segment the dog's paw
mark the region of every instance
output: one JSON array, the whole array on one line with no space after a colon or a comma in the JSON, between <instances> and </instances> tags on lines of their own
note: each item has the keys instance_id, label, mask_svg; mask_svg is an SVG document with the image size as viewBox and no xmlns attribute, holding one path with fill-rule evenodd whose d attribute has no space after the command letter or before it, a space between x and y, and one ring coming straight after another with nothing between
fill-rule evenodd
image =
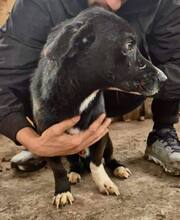
<instances>
[{"instance_id":1,"label":"dog's paw","mask_svg":"<svg viewBox=\"0 0 180 220\"><path fill-rule=\"evenodd\" d=\"M114 176L120 178L126 178L126 179L130 177L132 175L131 171L127 168L123 166L120 166L116 168L113 172Z\"/></svg>"},{"instance_id":2,"label":"dog's paw","mask_svg":"<svg viewBox=\"0 0 180 220\"><path fill-rule=\"evenodd\" d=\"M72 196L71 192L67 191L69 192L63 192L65 193L57 194L58 195L54 196L53 201L53 205L54 205L58 208L62 206L65 206L67 204L72 204L74 201L73 194Z\"/></svg>"},{"instance_id":3,"label":"dog's paw","mask_svg":"<svg viewBox=\"0 0 180 220\"><path fill-rule=\"evenodd\" d=\"M114 193L117 197L118 196L120 195L118 187L110 180L109 181L105 181L105 182L98 185L99 191L104 194L109 195L113 195Z\"/></svg>"},{"instance_id":4,"label":"dog's paw","mask_svg":"<svg viewBox=\"0 0 180 220\"><path fill-rule=\"evenodd\" d=\"M95 164L91 162L90 164L90 168L92 175L92 177L98 188L101 193L104 193L108 195L113 194L118 195L116 196L120 195L118 188L111 180L107 174L102 163L100 166L96 166Z\"/></svg>"},{"instance_id":5,"label":"dog's paw","mask_svg":"<svg viewBox=\"0 0 180 220\"><path fill-rule=\"evenodd\" d=\"M67 174L67 175L69 182L69 183L74 184L78 184L76 183L80 182L81 178L80 174L79 174L75 172L71 172Z\"/></svg>"}]
</instances>

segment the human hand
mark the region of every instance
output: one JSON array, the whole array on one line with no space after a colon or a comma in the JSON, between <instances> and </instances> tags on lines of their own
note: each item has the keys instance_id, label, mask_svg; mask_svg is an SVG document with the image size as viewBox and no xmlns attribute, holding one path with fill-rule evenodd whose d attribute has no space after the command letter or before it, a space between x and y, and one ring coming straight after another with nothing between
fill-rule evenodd
<instances>
[{"instance_id":1,"label":"human hand","mask_svg":"<svg viewBox=\"0 0 180 220\"><path fill-rule=\"evenodd\" d=\"M56 124L52 126L43 132L41 136L34 135L33 140L31 137L31 144L28 144L27 148L33 153L39 156L45 157L62 156L71 155L79 152L90 146L102 138L109 130L108 128L111 122L111 119L107 118L106 118L105 114L102 114L99 118L92 123L87 130L83 131L82 131L78 134L70 135L72 134L67 134L66 131L71 128L80 120L79 116L64 121ZM22 141L22 137L21 135L21 139ZM24 146L26 146L25 143Z\"/></svg>"}]
</instances>

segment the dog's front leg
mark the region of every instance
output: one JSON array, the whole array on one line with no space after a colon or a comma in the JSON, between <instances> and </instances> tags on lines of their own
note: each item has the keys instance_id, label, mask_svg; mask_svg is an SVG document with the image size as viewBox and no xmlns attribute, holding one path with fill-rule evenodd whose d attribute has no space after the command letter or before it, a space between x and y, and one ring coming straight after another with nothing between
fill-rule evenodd
<instances>
[{"instance_id":1,"label":"dog's front leg","mask_svg":"<svg viewBox=\"0 0 180 220\"><path fill-rule=\"evenodd\" d=\"M120 162L116 160L113 156L113 145L110 137L108 133L107 135L107 141L106 146L105 148L103 158L104 156L105 165L110 169L114 176L118 177L119 178L126 178L126 179L130 177L130 175L132 175L131 171L127 168Z\"/></svg>"},{"instance_id":2,"label":"dog's front leg","mask_svg":"<svg viewBox=\"0 0 180 220\"><path fill-rule=\"evenodd\" d=\"M55 182L55 194L53 200L53 204L58 208L67 204L72 204L74 200L73 196L71 193L70 185L67 177L67 173L61 161L61 158L59 157L51 157L53 158L48 158L48 161L53 171Z\"/></svg>"},{"instance_id":3,"label":"dog's front leg","mask_svg":"<svg viewBox=\"0 0 180 220\"><path fill-rule=\"evenodd\" d=\"M107 136L104 136L102 139L92 146L90 148L90 155L91 157L90 168L92 176L92 177L94 181L98 187L101 193L104 193L108 195L110 194L114 194L118 196L120 194L118 188L112 181L106 172L103 165L102 160L104 152L105 147L107 142Z\"/></svg>"},{"instance_id":4,"label":"dog's front leg","mask_svg":"<svg viewBox=\"0 0 180 220\"><path fill-rule=\"evenodd\" d=\"M68 174L67 173L68 179L70 184L75 184L79 182L80 182L81 178L81 175L80 175L83 171L83 165L78 154L73 154L75 155L71 155L67 156L67 160L69 161L70 165L70 170Z\"/></svg>"}]
</instances>

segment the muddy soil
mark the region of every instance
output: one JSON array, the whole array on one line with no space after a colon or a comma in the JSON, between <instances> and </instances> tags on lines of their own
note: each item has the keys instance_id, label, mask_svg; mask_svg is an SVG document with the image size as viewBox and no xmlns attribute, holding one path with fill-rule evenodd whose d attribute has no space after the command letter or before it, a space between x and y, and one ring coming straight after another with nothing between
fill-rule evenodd
<instances>
[{"instance_id":1,"label":"muddy soil","mask_svg":"<svg viewBox=\"0 0 180 220\"><path fill-rule=\"evenodd\" d=\"M118 185L121 195L117 197L115 196L106 196L99 193L92 180L90 174L85 174L79 184L72 186L72 192L75 197L75 202L72 206L68 205L63 208L58 210L51 205L54 185L52 174L50 168L43 168L42 170L22 178L12 175L9 164L10 158L14 155L17 150L13 143L1 136L0 137L0 202L0 220L54 220L79 220L83 219L90 220L112 220L116 219L121 220L180 220L180 177L173 177L168 175L163 172L162 168L144 159L143 156L146 143L146 136L152 125L151 119L143 122L114 123L111 128L111 136L114 144L116 157L127 165L131 170L133 174L128 180L119 180L113 177L113 181ZM180 136L180 124L177 127Z\"/></svg>"}]
</instances>

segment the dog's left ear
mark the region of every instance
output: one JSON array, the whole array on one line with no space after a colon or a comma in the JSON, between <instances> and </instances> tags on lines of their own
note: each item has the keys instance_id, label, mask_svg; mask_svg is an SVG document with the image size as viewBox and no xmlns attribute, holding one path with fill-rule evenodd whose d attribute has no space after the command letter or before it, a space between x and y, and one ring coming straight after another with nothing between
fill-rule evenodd
<instances>
[{"instance_id":1,"label":"dog's left ear","mask_svg":"<svg viewBox=\"0 0 180 220\"><path fill-rule=\"evenodd\" d=\"M60 29L56 28L55 33L56 34L55 38L51 43L47 43L47 47L45 47L44 52L44 56L51 60L55 60L61 65L66 58L71 58L75 56L81 51L91 46L95 39L95 34L94 32L92 23L88 21L74 21L69 24L65 25L66 26L61 25ZM51 36L48 38L51 39Z\"/></svg>"}]
</instances>

